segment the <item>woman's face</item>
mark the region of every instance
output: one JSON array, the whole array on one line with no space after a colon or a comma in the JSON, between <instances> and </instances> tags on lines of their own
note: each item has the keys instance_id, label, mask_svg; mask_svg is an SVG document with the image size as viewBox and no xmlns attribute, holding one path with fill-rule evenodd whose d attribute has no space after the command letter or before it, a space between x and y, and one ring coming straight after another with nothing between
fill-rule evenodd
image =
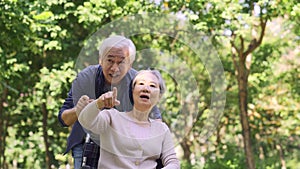
<instances>
[{"instance_id":1,"label":"woman's face","mask_svg":"<svg viewBox=\"0 0 300 169\"><path fill-rule=\"evenodd\" d=\"M160 91L159 82L156 76L151 73L152 72L145 72L141 73L136 76L134 82L133 93L134 107L139 110L144 111L149 109L151 110L153 106L155 106L158 102L160 98Z\"/></svg>"}]
</instances>

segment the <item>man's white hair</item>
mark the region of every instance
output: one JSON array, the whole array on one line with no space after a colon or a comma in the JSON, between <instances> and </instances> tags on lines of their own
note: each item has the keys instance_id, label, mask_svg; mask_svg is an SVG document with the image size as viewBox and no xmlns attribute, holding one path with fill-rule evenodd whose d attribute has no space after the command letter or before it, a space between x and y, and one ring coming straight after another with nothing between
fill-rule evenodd
<instances>
[{"instance_id":1,"label":"man's white hair","mask_svg":"<svg viewBox=\"0 0 300 169\"><path fill-rule=\"evenodd\" d=\"M132 64L134 62L136 54L136 48L133 42L129 39L123 36L118 35L114 35L109 37L103 41L99 48L99 60L105 59L102 57L105 57L109 50L114 47L115 48L128 48L128 52L130 59L130 64Z\"/></svg>"}]
</instances>

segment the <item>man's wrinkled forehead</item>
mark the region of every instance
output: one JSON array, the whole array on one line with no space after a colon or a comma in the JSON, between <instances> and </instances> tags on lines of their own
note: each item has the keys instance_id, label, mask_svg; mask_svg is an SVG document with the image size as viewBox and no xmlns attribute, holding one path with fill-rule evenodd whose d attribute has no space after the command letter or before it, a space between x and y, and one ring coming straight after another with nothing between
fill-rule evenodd
<instances>
[{"instance_id":1,"label":"man's wrinkled forehead","mask_svg":"<svg viewBox=\"0 0 300 169\"><path fill-rule=\"evenodd\" d=\"M106 53L105 56L106 57L118 57L125 58L129 56L129 53L128 48L122 47L124 48L120 48L112 47L110 48L108 48Z\"/></svg>"}]
</instances>

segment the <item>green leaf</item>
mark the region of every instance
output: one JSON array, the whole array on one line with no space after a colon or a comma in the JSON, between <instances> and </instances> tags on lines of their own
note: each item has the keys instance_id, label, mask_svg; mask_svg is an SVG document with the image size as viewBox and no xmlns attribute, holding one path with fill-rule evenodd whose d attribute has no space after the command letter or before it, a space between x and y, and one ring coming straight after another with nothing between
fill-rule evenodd
<instances>
[{"instance_id":1,"label":"green leaf","mask_svg":"<svg viewBox=\"0 0 300 169\"><path fill-rule=\"evenodd\" d=\"M50 11L47 11L43 12L37 15L33 16L34 19L39 20L45 20L49 19L49 18L54 16L54 14Z\"/></svg>"}]
</instances>

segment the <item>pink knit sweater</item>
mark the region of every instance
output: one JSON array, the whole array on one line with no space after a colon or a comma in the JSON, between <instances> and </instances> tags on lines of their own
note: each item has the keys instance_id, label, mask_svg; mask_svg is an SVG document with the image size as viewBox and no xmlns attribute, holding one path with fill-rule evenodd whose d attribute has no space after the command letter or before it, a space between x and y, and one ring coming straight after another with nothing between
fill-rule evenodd
<instances>
[{"instance_id":1,"label":"pink knit sweater","mask_svg":"<svg viewBox=\"0 0 300 169\"><path fill-rule=\"evenodd\" d=\"M132 169L136 168L145 169L154 169L157 164L155 160L161 157L165 169L175 169L180 168L180 164L174 149L174 144L168 126L162 122L154 120L150 120L150 123L146 122L144 123L135 121L124 112L120 112L115 109L109 109L101 111L98 110L94 101L83 109L78 118L82 126L87 129L96 134L100 134L100 156L98 165L98 169L110 169L125 168Z\"/></svg>"}]
</instances>

